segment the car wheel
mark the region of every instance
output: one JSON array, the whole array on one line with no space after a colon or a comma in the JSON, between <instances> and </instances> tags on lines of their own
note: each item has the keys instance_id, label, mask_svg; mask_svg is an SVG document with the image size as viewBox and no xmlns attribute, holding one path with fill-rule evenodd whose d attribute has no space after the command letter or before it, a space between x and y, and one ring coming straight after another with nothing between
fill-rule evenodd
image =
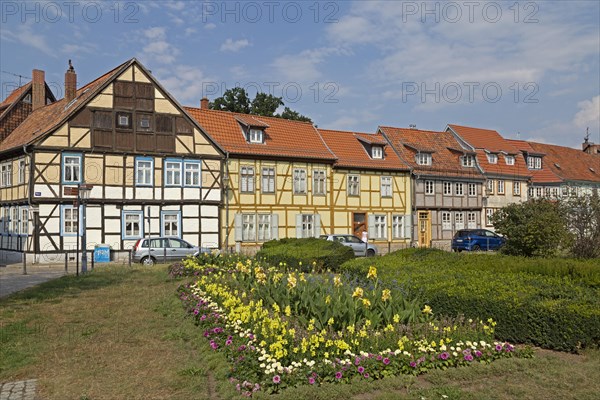
<instances>
[{"instance_id":1,"label":"car wheel","mask_svg":"<svg viewBox=\"0 0 600 400\"><path fill-rule=\"evenodd\" d=\"M472 248L472 251L478 251L480 250L480 246L476 244L476 246L475 244Z\"/></svg>"},{"instance_id":2,"label":"car wheel","mask_svg":"<svg viewBox=\"0 0 600 400\"><path fill-rule=\"evenodd\" d=\"M372 257L375 256L375 251L371 249L367 250L366 256L368 257Z\"/></svg>"},{"instance_id":3,"label":"car wheel","mask_svg":"<svg viewBox=\"0 0 600 400\"><path fill-rule=\"evenodd\" d=\"M142 264L146 266L152 266L155 264L155 260L153 257L147 256L141 260L141 262Z\"/></svg>"}]
</instances>

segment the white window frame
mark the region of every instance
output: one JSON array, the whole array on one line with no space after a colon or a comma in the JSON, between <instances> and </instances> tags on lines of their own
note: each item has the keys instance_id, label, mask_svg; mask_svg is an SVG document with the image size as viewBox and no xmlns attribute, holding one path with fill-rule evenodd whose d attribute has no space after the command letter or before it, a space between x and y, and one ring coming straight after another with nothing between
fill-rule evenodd
<instances>
[{"instance_id":1,"label":"white window frame","mask_svg":"<svg viewBox=\"0 0 600 400\"><path fill-rule=\"evenodd\" d=\"M534 198L535 196L535 187L533 186L529 186L528 189L528 198Z\"/></svg>"},{"instance_id":2,"label":"white window frame","mask_svg":"<svg viewBox=\"0 0 600 400\"><path fill-rule=\"evenodd\" d=\"M430 153L426 153L418 152L415 157L416 163L419 165L429 166L432 165L432 154Z\"/></svg>"},{"instance_id":3,"label":"white window frame","mask_svg":"<svg viewBox=\"0 0 600 400\"><path fill-rule=\"evenodd\" d=\"M468 196L471 197L476 197L477 195L477 185L474 183L468 183Z\"/></svg>"},{"instance_id":4,"label":"white window frame","mask_svg":"<svg viewBox=\"0 0 600 400\"><path fill-rule=\"evenodd\" d=\"M254 166L241 166L240 171L240 193L255 193L255 173Z\"/></svg>"},{"instance_id":5,"label":"white window frame","mask_svg":"<svg viewBox=\"0 0 600 400\"><path fill-rule=\"evenodd\" d=\"M380 177L381 197L392 197L393 195L392 182L392 177L390 176L382 176Z\"/></svg>"},{"instance_id":6,"label":"white window frame","mask_svg":"<svg viewBox=\"0 0 600 400\"><path fill-rule=\"evenodd\" d=\"M434 195L435 193L435 182L432 180L425 180L424 183L424 189L425 195Z\"/></svg>"},{"instance_id":7,"label":"white window frame","mask_svg":"<svg viewBox=\"0 0 600 400\"><path fill-rule=\"evenodd\" d=\"M256 240L259 242L263 242L268 241L272 239L272 214L257 214L257 222L256 220L257 231Z\"/></svg>"},{"instance_id":8,"label":"white window frame","mask_svg":"<svg viewBox=\"0 0 600 400\"><path fill-rule=\"evenodd\" d=\"M77 236L81 234L81 226L82 222L80 218L79 224L79 228L77 232L73 230L77 228L77 216L80 211L81 211L81 207L76 207L72 205L61 205L60 226L60 232L61 236ZM67 214L69 214L70 219L67 219ZM76 214L72 211L77 211L77 215ZM66 229L68 225L69 229Z\"/></svg>"},{"instance_id":9,"label":"white window frame","mask_svg":"<svg viewBox=\"0 0 600 400\"><path fill-rule=\"evenodd\" d=\"M504 156L506 165L511 165L511 166L515 164L515 157L513 156L506 155Z\"/></svg>"},{"instance_id":10,"label":"white window frame","mask_svg":"<svg viewBox=\"0 0 600 400\"><path fill-rule=\"evenodd\" d=\"M501 179L497 180L497 194L500 195L504 195L505 193L505 181Z\"/></svg>"},{"instance_id":11,"label":"white window frame","mask_svg":"<svg viewBox=\"0 0 600 400\"><path fill-rule=\"evenodd\" d=\"M170 160L168 159L164 161L165 187L182 187L182 164L183 164L182 160Z\"/></svg>"},{"instance_id":12,"label":"white window frame","mask_svg":"<svg viewBox=\"0 0 600 400\"><path fill-rule=\"evenodd\" d=\"M311 238L315 236L314 232L315 226L315 221L314 214L302 214L301 231L301 237L304 238Z\"/></svg>"},{"instance_id":13,"label":"white window frame","mask_svg":"<svg viewBox=\"0 0 600 400\"><path fill-rule=\"evenodd\" d=\"M260 129L250 128L248 134L250 143L261 144L263 143L263 137L264 135L263 130Z\"/></svg>"},{"instance_id":14,"label":"white window frame","mask_svg":"<svg viewBox=\"0 0 600 400\"><path fill-rule=\"evenodd\" d=\"M360 177L359 175L349 174L347 177L347 188L348 196L359 196L360 194Z\"/></svg>"},{"instance_id":15,"label":"white window frame","mask_svg":"<svg viewBox=\"0 0 600 400\"><path fill-rule=\"evenodd\" d=\"M464 186L462 182L456 182L454 186L455 186L455 195L458 196L463 196L464 194Z\"/></svg>"},{"instance_id":16,"label":"white window frame","mask_svg":"<svg viewBox=\"0 0 600 400\"><path fill-rule=\"evenodd\" d=\"M521 182L517 181L513 181L513 195L516 196L521 196Z\"/></svg>"},{"instance_id":17,"label":"white window frame","mask_svg":"<svg viewBox=\"0 0 600 400\"><path fill-rule=\"evenodd\" d=\"M19 211L19 207L11 207L11 227L10 229L12 234L17 235L19 234L19 218L20 214Z\"/></svg>"},{"instance_id":18,"label":"white window frame","mask_svg":"<svg viewBox=\"0 0 600 400\"><path fill-rule=\"evenodd\" d=\"M135 182L136 186L153 186L154 178L154 162L153 158L147 157L136 157L135 162Z\"/></svg>"},{"instance_id":19,"label":"white window frame","mask_svg":"<svg viewBox=\"0 0 600 400\"><path fill-rule=\"evenodd\" d=\"M467 215L467 228L470 229L476 229L477 227L477 222L476 213L474 212L468 212Z\"/></svg>"},{"instance_id":20,"label":"white window frame","mask_svg":"<svg viewBox=\"0 0 600 400\"><path fill-rule=\"evenodd\" d=\"M20 159L22 160L19 160L18 181L18 184L24 184L26 181L26 160L24 159Z\"/></svg>"},{"instance_id":21,"label":"white window frame","mask_svg":"<svg viewBox=\"0 0 600 400\"><path fill-rule=\"evenodd\" d=\"M139 239L144 237L144 218L143 211L135 210L122 210L122 239L127 240L135 239ZM131 219L137 219L137 222L132 222L131 221L132 227L137 223L138 229L137 235L134 228L130 233L127 229L128 222L129 224L128 217L135 217Z\"/></svg>"},{"instance_id":22,"label":"white window frame","mask_svg":"<svg viewBox=\"0 0 600 400\"><path fill-rule=\"evenodd\" d=\"M19 234L25 236L29 235L29 211L27 207L21 207L20 209L19 230Z\"/></svg>"},{"instance_id":23,"label":"white window frame","mask_svg":"<svg viewBox=\"0 0 600 400\"><path fill-rule=\"evenodd\" d=\"M63 184L76 184L82 182L82 154L76 154L64 153L62 156L62 178ZM70 179L67 179L67 171L72 171L70 172L71 176Z\"/></svg>"},{"instance_id":24,"label":"white window frame","mask_svg":"<svg viewBox=\"0 0 600 400\"><path fill-rule=\"evenodd\" d=\"M465 214L462 212L455 212L454 219L455 230L460 230L465 228L465 219L464 221Z\"/></svg>"},{"instance_id":25,"label":"white window frame","mask_svg":"<svg viewBox=\"0 0 600 400\"><path fill-rule=\"evenodd\" d=\"M445 195L449 195L449 196L453 195L452 186L452 182L444 181L443 184L443 194Z\"/></svg>"},{"instance_id":26,"label":"white window frame","mask_svg":"<svg viewBox=\"0 0 600 400\"><path fill-rule=\"evenodd\" d=\"M536 187L536 197L540 198L543 197L544 192L543 187Z\"/></svg>"},{"instance_id":27,"label":"white window frame","mask_svg":"<svg viewBox=\"0 0 600 400\"><path fill-rule=\"evenodd\" d=\"M313 195L326 195L327 191L326 188L326 171L321 169L313 170Z\"/></svg>"},{"instance_id":28,"label":"white window frame","mask_svg":"<svg viewBox=\"0 0 600 400\"><path fill-rule=\"evenodd\" d=\"M465 167L471 168L475 166L475 157L472 155L464 155L462 158L462 166Z\"/></svg>"},{"instance_id":29,"label":"white window frame","mask_svg":"<svg viewBox=\"0 0 600 400\"><path fill-rule=\"evenodd\" d=\"M392 237L395 239L401 239L406 237L405 234L405 226L404 228L405 220L405 216L403 215L393 215L392 218Z\"/></svg>"},{"instance_id":30,"label":"white window frame","mask_svg":"<svg viewBox=\"0 0 600 400\"><path fill-rule=\"evenodd\" d=\"M161 211L160 226L161 236L164 236L181 238L182 227L181 226L181 211ZM174 224L176 228L176 232L174 234L173 226ZM165 224L165 223L170 223L168 229Z\"/></svg>"},{"instance_id":31,"label":"white window frame","mask_svg":"<svg viewBox=\"0 0 600 400\"><path fill-rule=\"evenodd\" d=\"M184 160L183 165L183 187L189 187L200 188L202 184L201 171L201 162L198 160Z\"/></svg>"},{"instance_id":32,"label":"white window frame","mask_svg":"<svg viewBox=\"0 0 600 400\"><path fill-rule=\"evenodd\" d=\"M487 155L488 162L491 164L497 164L498 160L498 156L497 154L489 153Z\"/></svg>"},{"instance_id":33,"label":"white window frame","mask_svg":"<svg viewBox=\"0 0 600 400\"><path fill-rule=\"evenodd\" d=\"M372 158L375 159L383 159L383 147L378 145L373 145L371 149L372 153Z\"/></svg>"},{"instance_id":34,"label":"white window frame","mask_svg":"<svg viewBox=\"0 0 600 400\"><path fill-rule=\"evenodd\" d=\"M487 208L486 211L486 226L493 226L491 219L495 212L495 210L491 208Z\"/></svg>"},{"instance_id":35,"label":"white window frame","mask_svg":"<svg viewBox=\"0 0 600 400\"><path fill-rule=\"evenodd\" d=\"M3 187L8 187L12 185L12 162L8 162L0 164L1 173L0 180L0 186Z\"/></svg>"},{"instance_id":36,"label":"white window frame","mask_svg":"<svg viewBox=\"0 0 600 400\"><path fill-rule=\"evenodd\" d=\"M242 242L256 242L256 218L257 220L256 214L242 214Z\"/></svg>"},{"instance_id":37,"label":"white window frame","mask_svg":"<svg viewBox=\"0 0 600 400\"><path fill-rule=\"evenodd\" d=\"M275 187L276 178L275 167L262 167L261 179L262 179L261 189L262 193L275 193L276 188Z\"/></svg>"},{"instance_id":38,"label":"white window frame","mask_svg":"<svg viewBox=\"0 0 600 400\"><path fill-rule=\"evenodd\" d=\"M442 230L452 230L452 223L451 212L442 212L441 215L441 220Z\"/></svg>"},{"instance_id":39,"label":"white window frame","mask_svg":"<svg viewBox=\"0 0 600 400\"><path fill-rule=\"evenodd\" d=\"M387 215L383 214L377 214L373 216L373 221L375 230L373 234L372 238L378 240L387 240Z\"/></svg>"},{"instance_id":40,"label":"white window frame","mask_svg":"<svg viewBox=\"0 0 600 400\"><path fill-rule=\"evenodd\" d=\"M293 191L295 195L303 195L307 194L307 169L297 168L293 170Z\"/></svg>"},{"instance_id":41,"label":"white window frame","mask_svg":"<svg viewBox=\"0 0 600 400\"><path fill-rule=\"evenodd\" d=\"M541 169L542 167L542 157L538 156L529 156L528 155L527 160L528 169Z\"/></svg>"},{"instance_id":42,"label":"white window frame","mask_svg":"<svg viewBox=\"0 0 600 400\"><path fill-rule=\"evenodd\" d=\"M487 194L494 194L495 184L495 180L491 179L488 179L486 183L486 190Z\"/></svg>"}]
</instances>

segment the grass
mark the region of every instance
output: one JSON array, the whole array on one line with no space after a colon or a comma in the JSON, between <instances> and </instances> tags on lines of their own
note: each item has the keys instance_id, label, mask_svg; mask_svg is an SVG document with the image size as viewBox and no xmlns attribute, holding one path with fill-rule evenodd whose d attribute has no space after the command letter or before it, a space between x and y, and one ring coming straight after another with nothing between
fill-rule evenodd
<instances>
[{"instance_id":1,"label":"grass","mask_svg":"<svg viewBox=\"0 0 600 400\"><path fill-rule=\"evenodd\" d=\"M131 269L124 267L101 267L84 277L67 276L0 300L0 382L38 378L38 397L46 399L228 399L237 397L234 387L227 381L228 365L221 354L212 352L207 342L191 321L186 318L174 291L180 282L167 280L165 266L145 267L135 266ZM410 399L593 399L600 391L600 350L587 350L581 356L540 350L533 359L515 359L499 360L491 365L432 372L422 377L400 376L369 383L359 382L349 385L324 385L318 388L305 386L291 389L277 395L257 394L258 399Z\"/></svg>"}]
</instances>

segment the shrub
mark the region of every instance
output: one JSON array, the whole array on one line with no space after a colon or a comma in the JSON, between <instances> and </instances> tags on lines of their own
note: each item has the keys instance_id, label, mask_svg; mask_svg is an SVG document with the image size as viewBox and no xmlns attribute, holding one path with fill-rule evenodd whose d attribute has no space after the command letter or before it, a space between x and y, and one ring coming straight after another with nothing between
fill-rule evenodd
<instances>
[{"instance_id":1,"label":"shrub","mask_svg":"<svg viewBox=\"0 0 600 400\"><path fill-rule=\"evenodd\" d=\"M584 347L596 347L600 345L600 260L583 261L559 259L540 259L482 254L453 254L435 250L408 249L373 260L353 260L344 264L341 269L360 276L374 264L378 267L380 278L386 282L398 281L409 296L419 295L438 312L449 316L463 314L468 317L489 316L497 321L496 338L521 343L530 343L545 348L575 352Z\"/></svg>"},{"instance_id":2,"label":"shrub","mask_svg":"<svg viewBox=\"0 0 600 400\"><path fill-rule=\"evenodd\" d=\"M562 211L566 217L567 227L573 238L572 245L570 249L572 255L576 257L589 258L600 257L600 197L596 191L592 195L574 196L563 199L560 203Z\"/></svg>"},{"instance_id":3,"label":"shrub","mask_svg":"<svg viewBox=\"0 0 600 400\"><path fill-rule=\"evenodd\" d=\"M351 248L336 242L313 238L299 239L285 238L287 239L275 240L264 243L262 249L257 253L256 258L265 260L273 266L285 266L292 269L307 272L314 270L321 271L325 270L338 271L340 266L347 261L355 257Z\"/></svg>"}]
</instances>

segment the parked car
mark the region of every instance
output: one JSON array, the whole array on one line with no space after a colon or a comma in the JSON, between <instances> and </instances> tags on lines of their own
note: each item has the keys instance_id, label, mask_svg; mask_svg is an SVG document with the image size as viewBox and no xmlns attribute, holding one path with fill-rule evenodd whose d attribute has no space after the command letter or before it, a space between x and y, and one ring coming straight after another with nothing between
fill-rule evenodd
<instances>
[{"instance_id":1,"label":"parked car","mask_svg":"<svg viewBox=\"0 0 600 400\"><path fill-rule=\"evenodd\" d=\"M319 238L324 239L331 241L336 241L344 245L352 248L355 256L365 256L370 257L374 256L378 254L378 250L376 246L371 244L367 244L357 237L353 235L339 234L333 234L329 235L321 235Z\"/></svg>"},{"instance_id":2,"label":"parked car","mask_svg":"<svg viewBox=\"0 0 600 400\"><path fill-rule=\"evenodd\" d=\"M456 232L452 241L451 247L453 251L462 251L497 250L505 244L506 240L505 238L491 231L484 229L464 229Z\"/></svg>"},{"instance_id":3,"label":"parked car","mask_svg":"<svg viewBox=\"0 0 600 400\"><path fill-rule=\"evenodd\" d=\"M157 262L164 262L180 260L190 255L196 256L204 252L211 252L212 249L198 247L193 245L182 239L169 237L161 237L153 238L150 238L150 250L148 247L148 238L140 239L136 242L133 248L133 261L142 263L145 265L152 265Z\"/></svg>"}]
</instances>

